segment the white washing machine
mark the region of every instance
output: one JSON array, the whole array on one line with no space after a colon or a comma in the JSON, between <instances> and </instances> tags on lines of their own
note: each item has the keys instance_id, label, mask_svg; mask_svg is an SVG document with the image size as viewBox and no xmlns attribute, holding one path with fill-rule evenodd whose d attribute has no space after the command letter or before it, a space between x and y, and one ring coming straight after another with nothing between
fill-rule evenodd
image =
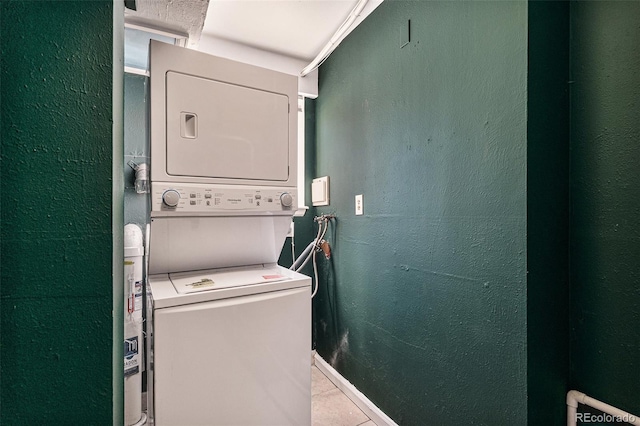
<instances>
[{"instance_id":1,"label":"white washing machine","mask_svg":"<svg viewBox=\"0 0 640 426\"><path fill-rule=\"evenodd\" d=\"M276 265L257 265L240 268L227 268L189 273L155 275L149 281L153 297L153 350L152 366L154 422L158 425L257 425L307 425L311 423L310 366L310 278Z\"/></svg>"},{"instance_id":2,"label":"white washing machine","mask_svg":"<svg viewBox=\"0 0 640 426\"><path fill-rule=\"evenodd\" d=\"M152 41L150 50L151 210L149 270L150 310L148 314L149 346L148 399L149 419L158 426L233 425L309 425L311 421L310 359L311 343L311 279L276 264L291 224L296 203L296 177L297 77L263 69Z\"/></svg>"}]
</instances>

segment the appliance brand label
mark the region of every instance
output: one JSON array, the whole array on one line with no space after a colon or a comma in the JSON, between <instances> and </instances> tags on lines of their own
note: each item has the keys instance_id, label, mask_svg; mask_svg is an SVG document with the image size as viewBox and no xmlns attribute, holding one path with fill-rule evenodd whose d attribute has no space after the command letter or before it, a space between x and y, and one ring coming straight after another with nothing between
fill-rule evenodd
<instances>
[{"instance_id":1,"label":"appliance brand label","mask_svg":"<svg viewBox=\"0 0 640 426\"><path fill-rule=\"evenodd\" d=\"M187 286L189 286L193 288L198 288L212 286L215 284L214 281L208 278L204 278L200 280L193 283L187 284Z\"/></svg>"},{"instance_id":2,"label":"appliance brand label","mask_svg":"<svg viewBox=\"0 0 640 426\"><path fill-rule=\"evenodd\" d=\"M137 373L140 371L139 362L139 358L138 335L124 340L124 377L126 377Z\"/></svg>"}]
</instances>

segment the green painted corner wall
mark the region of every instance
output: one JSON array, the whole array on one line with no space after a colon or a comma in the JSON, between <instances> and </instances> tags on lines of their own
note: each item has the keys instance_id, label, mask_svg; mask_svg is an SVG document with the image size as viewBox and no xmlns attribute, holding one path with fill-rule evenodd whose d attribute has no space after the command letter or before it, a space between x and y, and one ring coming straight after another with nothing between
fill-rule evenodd
<instances>
[{"instance_id":1,"label":"green painted corner wall","mask_svg":"<svg viewBox=\"0 0 640 426\"><path fill-rule=\"evenodd\" d=\"M598 2L576 1L571 4L571 302L571 387L635 414L640 414L640 248L640 167L640 1Z\"/></svg>"},{"instance_id":2,"label":"green painted corner wall","mask_svg":"<svg viewBox=\"0 0 640 426\"><path fill-rule=\"evenodd\" d=\"M125 182L124 189L124 224L135 223L145 232L145 227L150 221L150 210L149 197L145 194L137 194L135 190L135 172L127 163L132 160L135 164L145 163L150 165L147 114L147 103L148 77L131 74L124 74L124 178Z\"/></svg>"},{"instance_id":3,"label":"green painted corner wall","mask_svg":"<svg viewBox=\"0 0 640 426\"><path fill-rule=\"evenodd\" d=\"M570 3L563 1L530 1L528 5L528 38L527 157L527 338L528 420L529 425L560 426L566 424L565 396L568 389L569 361L569 150L570 143L569 106L569 23Z\"/></svg>"},{"instance_id":4,"label":"green painted corner wall","mask_svg":"<svg viewBox=\"0 0 640 426\"><path fill-rule=\"evenodd\" d=\"M640 2L402 2L388 0L341 45L320 71L320 99L307 102L307 181L318 175L331 175L333 205L316 210L339 215L330 235L334 259L320 262L321 288L314 302L314 340L319 353L401 425L423 424L425 418L436 424L562 424L560 395L570 387L639 414L640 282L640 206L637 195L640 158L640 48ZM112 5L110 1L24 2L0 1L0 193L3 203L0 213L0 376L0 424L109 424L113 422L112 293ZM297 251L313 237L313 209L297 221ZM353 216L355 194L365 194L365 216ZM569 110L563 75L569 54L571 101ZM411 19L411 42L401 49L400 40ZM569 122L570 152L565 142Z\"/></svg>"},{"instance_id":5,"label":"green painted corner wall","mask_svg":"<svg viewBox=\"0 0 640 426\"><path fill-rule=\"evenodd\" d=\"M295 250L295 257L300 255L304 249L316 236L316 230L313 219L315 214L315 208L312 207L311 194L309 189L305 193L305 206L309 207L304 216L298 217L294 217L294 247L292 252L291 239L287 237L277 264L290 268L293 262L293 255ZM310 99L305 99L305 162L304 166L305 170L305 180L298 185L304 185L306 181L306 187L310 188L310 182L315 176L315 101ZM308 276L312 276L313 272L310 262L301 272Z\"/></svg>"},{"instance_id":6,"label":"green painted corner wall","mask_svg":"<svg viewBox=\"0 0 640 426\"><path fill-rule=\"evenodd\" d=\"M320 95L317 101L316 174L331 176L331 205L316 211L336 213L338 218L330 238L334 254L332 262L321 261L321 286L314 302L318 352L397 423L405 425L438 424L526 425L527 421L526 235L527 75L527 2L405 2L387 1L383 4L343 42L320 69ZM364 194L364 216L354 216L354 195ZM401 39L410 20L411 43L401 48Z\"/></svg>"},{"instance_id":7,"label":"green painted corner wall","mask_svg":"<svg viewBox=\"0 0 640 426\"><path fill-rule=\"evenodd\" d=\"M1 397L0 424L5 425L44 424L111 424L113 400L112 369L112 215L112 35L113 5L111 1L76 1L54 2L1 1L0 5L1 83L1 194L3 203L0 215L2 271L0 281L1 323Z\"/></svg>"}]
</instances>

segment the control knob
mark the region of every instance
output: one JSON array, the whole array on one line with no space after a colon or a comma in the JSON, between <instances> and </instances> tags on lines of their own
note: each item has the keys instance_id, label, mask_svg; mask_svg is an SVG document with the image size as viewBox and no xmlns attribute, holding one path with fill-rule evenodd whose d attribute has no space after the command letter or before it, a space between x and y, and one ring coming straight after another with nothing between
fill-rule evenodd
<instances>
[{"instance_id":1,"label":"control knob","mask_svg":"<svg viewBox=\"0 0 640 426\"><path fill-rule=\"evenodd\" d=\"M285 192L281 194L280 199L281 205L286 208L290 208L292 206L293 202L293 198L291 194L287 192Z\"/></svg>"},{"instance_id":2,"label":"control knob","mask_svg":"<svg viewBox=\"0 0 640 426\"><path fill-rule=\"evenodd\" d=\"M162 196L162 200L165 205L169 207L176 207L178 204L180 199L180 195L178 191L172 189L168 189L170 190L165 191Z\"/></svg>"}]
</instances>

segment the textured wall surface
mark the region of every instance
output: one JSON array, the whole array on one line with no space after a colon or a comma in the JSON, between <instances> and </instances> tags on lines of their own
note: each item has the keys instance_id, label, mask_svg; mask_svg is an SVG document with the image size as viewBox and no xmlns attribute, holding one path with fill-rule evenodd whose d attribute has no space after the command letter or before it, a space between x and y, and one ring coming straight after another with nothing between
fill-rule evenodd
<instances>
[{"instance_id":1,"label":"textured wall surface","mask_svg":"<svg viewBox=\"0 0 640 426\"><path fill-rule=\"evenodd\" d=\"M569 129L569 2L533 1L528 4L529 52L527 114L528 118L527 165L527 346L528 408L530 425L560 426L566 424L565 396L567 391L569 370Z\"/></svg>"},{"instance_id":2,"label":"textured wall surface","mask_svg":"<svg viewBox=\"0 0 640 426\"><path fill-rule=\"evenodd\" d=\"M579 2L571 3L571 81L571 133L571 320L571 387L635 414L640 414L640 199L640 79L640 2Z\"/></svg>"},{"instance_id":3,"label":"textured wall surface","mask_svg":"<svg viewBox=\"0 0 640 426\"><path fill-rule=\"evenodd\" d=\"M124 143L125 199L125 224L134 223L140 226L144 234L146 224L149 223L150 206L147 194L136 194L135 189L135 171L127 164L130 160L137 164L145 163L150 165L147 116L147 103L148 77L131 74L124 74Z\"/></svg>"},{"instance_id":4,"label":"textured wall surface","mask_svg":"<svg viewBox=\"0 0 640 426\"><path fill-rule=\"evenodd\" d=\"M457 425L462 424L517 425L527 424L526 273L526 178L527 4L523 2L385 2L349 36L320 69L320 95L317 102L317 176L331 176L331 205L317 211L337 213L337 225L329 237L335 254L331 263L321 261L323 284L315 301L318 352L395 421L404 425ZM354 195L364 193L364 216L354 216ZM411 20L411 42L401 49L401 38Z\"/></svg>"},{"instance_id":5,"label":"textured wall surface","mask_svg":"<svg viewBox=\"0 0 640 426\"><path fill-rule=\"evenodd\" d=\"M111 95L112 75L112 3L108 1L22 2L1 1L0 5L1 67L1 228L1 390L0 424L5 425L48 424L112 424L112 287L111 182L112 158Z\"/></svg>"}]
</instances>

